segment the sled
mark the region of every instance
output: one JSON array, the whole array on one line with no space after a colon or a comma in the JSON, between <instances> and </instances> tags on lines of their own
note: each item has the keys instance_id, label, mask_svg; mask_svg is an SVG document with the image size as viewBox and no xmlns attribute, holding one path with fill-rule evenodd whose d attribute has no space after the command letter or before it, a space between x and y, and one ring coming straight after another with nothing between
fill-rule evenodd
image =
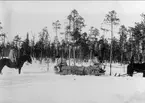
<instances>
[{"instance_id":1,"label":"sled","mask_svg":"<svg viewBox=\"0 0 145 103\"><path fill-rule=\"evenodd\" d=\"M105 75L105 70L103 69L102 68L100 65L95 65L86 67L84 66L66 66L68 65L63 66L57 65L53 68L55 68L55 72L56 74L67 75L71 75L69 74L76 75L95 75L96 76Z\"/></svg>"}]
</instances>

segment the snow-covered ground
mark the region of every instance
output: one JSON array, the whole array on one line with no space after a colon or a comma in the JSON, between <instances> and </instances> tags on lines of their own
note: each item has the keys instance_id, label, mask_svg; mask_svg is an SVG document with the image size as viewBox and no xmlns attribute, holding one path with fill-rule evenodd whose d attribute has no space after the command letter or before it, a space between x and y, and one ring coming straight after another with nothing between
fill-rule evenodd
<instances>
[{"instance_id":1,"label":"snow-covered ground","mask_svg":"<svg viewBox=\"0 0 145 103\"><path fill-rule=\"evenodd\" d=\"M18 71L7 67L4 67L3 71L3 75L0 75L0 103L145 103L145 78L142 77L142 74L137 74L133 76L135 77L125 77L103 76L82 76L70 75L64 76L56 75L53 70L53 68L56 63L50 63L49 65L43 61L41 65L38 61L34 60L32 64L29 64L25 63L23 68L22 69L22 74L18 75ZM124 66L119 65L121 64L113 64L112 67L112 76L116 73L118 73L122 74L126 73L126 65ZM106 75L109 74L109 64L107 64L106 69ZM91 64L89 63L84 63L82 64L76 64L79 65L84 65L86 66Z\"/></svg>"}]
</instances>

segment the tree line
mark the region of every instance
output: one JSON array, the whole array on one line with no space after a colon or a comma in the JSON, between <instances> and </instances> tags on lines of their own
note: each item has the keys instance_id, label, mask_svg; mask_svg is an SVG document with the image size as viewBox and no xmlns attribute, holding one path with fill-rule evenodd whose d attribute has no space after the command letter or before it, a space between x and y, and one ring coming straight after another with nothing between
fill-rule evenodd
<instances>
[{"instance_id":1,"label":"tree line","mask_svg":"<svg viewBox=\"0 0 145 103\"><path fill-rule=\"evenodd\" d=\"M134 55L135 57L136 62L142 62L145 60L144 56L145 50L145 44L144 46L145 41L144 37L145 31L145 14L141 13L142 20L139 22L135 22L135 26L133 27L127 27L124 25L120 25L118 34L119 34L119 38L117 38L113 35L114 33L114 27L120 23L120 19L117 16L117 15L116 11L112 10L113 11L108 12L104 18L103 24L106 25L110 24L111 30L102 27L101 30L105 32L110 32L111 34L111 38L109 41L103 34L99 39L100 32L98 28L92 26L88 32L82 32L82 29L85 28L86 24L85 23L85 19L79 14L77 10L73 9L67 17L68 23L67 21L67 26L65 27L65 31L62 35L66 36L60 41L58 40L59 30L61 29L61 25L59 20L57 20L51 24L54 28L56 35L53 41L50 40L50 36L47 27L44 27L39 33L39 40L35 41L35 37L34 35L32 39L29 39L29 33L26 34L26 38L27 39L23 40L17 35L15 36L12 42L9 42L5 43L6 34L5 33L1 33L0 37L2 38L2 42L0 46L0 50L1 56L6 56L8 55L8 51L11 47L15 47L17 49L18 53L25 53L30 55L34 58L41 60L44 58L51 58L54 62L56 58L61 57L67 59L72 59L75 61L74 63L79 60L83 61L91 59L95 56L97 56L101 63L102 62L110 62L110 68L112 62L127 63L129 63L131 56ZM2 29L2 26L0 26L0 29Z\"/></svg>"}]
</instances>

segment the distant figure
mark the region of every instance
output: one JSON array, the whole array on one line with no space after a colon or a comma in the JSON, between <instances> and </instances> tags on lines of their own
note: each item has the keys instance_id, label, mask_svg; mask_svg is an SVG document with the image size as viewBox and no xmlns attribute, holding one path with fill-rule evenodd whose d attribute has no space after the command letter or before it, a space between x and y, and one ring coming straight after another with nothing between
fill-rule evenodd
<instances>
[{"instance_id":1,"label":"distant figure","mask_svg":"<svg viewBox=\"0 0 145 103\"><path fill-rule=\"evenodd\" d=\"M98 58L96 54L92 60L93 64L95 65L100 63L100 62Z\"/></svg>"},{"instance_id":2,"label":"distant figure","mask_svg":"<svg viewBox=\"0 0 145 103\"><path fill-rule=\"evenodd\" d=\"M14 48L11 48L9 55L9 58L11 61L16 63L16 52Z\"/></svg>"},{"instance_id":3,"label":"distant figure","mask_svg":"<svg viewBox=\"0 0 145 103\"><path fill-rule=\"evenodd\" d=\"M67 64L66 59L62 58L59 58L57 64L60 68L63 66L67 66Z\"/></svg>"},{"instance_id":4,"label":"distant figure","mask_svg":"<svg viewBox=\"0 0 145 103\"><path fill-rule=\"evenodd\" d=\"M57 65L60 58L60 55L56 55L56 58L55 56L57 63Z\"/></svg>"}]
</instances>

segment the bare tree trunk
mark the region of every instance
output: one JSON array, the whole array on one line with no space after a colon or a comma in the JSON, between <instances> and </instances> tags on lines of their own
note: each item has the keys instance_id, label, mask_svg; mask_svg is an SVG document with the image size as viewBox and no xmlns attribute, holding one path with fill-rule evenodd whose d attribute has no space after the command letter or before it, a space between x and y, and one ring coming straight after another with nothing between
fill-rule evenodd
<instances>
[{"instance_id":1,"label":"bare tree trunk","mask_svg":"<svg viewBox=\"0 0 145 103\"><path fill-rule=\"evenodd\" d=\"M141 50L140 46L141 46L139 41L138 46L138 61L141 62L140 57L140 51L141 53L140 48Z\"/></svg>"},{"instance_id":2,"label":"bare tree trunk","mask_svg":"<svg viewBox=\"0 0 145 103\"><path fill-rule=\"evenodd\" d=\"M111 21L111 42L110 55L110 76L112 73L112 45L113 33L113 23Z\"/></svg>"},{"instance_id":3,"label":"bare tree trunk","mask_svg":"<svg viewBox=\"0 0 145 103\"><path fill-rule=\"evenodd\" d=\"M50 58L47 58L47 71L49 71L49 68Z\"/></svg>"},{"instance_id":4,"label":"bare tree trunk","mask_svg":"<svg viewBox=\"0 0 145 103\"><path fill-rule=\"evenodd\" d=\"M2 46L2 52L1 55L3 59L4 53L4 48Z\"/></svg>"},{"instance_id":5,"label":"bare tree trunk","mask_svg":"<svg viewBox=\"0 0 145 103\"><path fill-rule=\"evenodd\" d=\"M41 52L40 63L42 63L42 49Z\"/></svg>"},{"instance_id":6,"label":"bare tree trunk","mask_svg":"<svg viewBox=\"0 0 145 103\"><path fill-rule=\"evenodd\" d=\"M121 51L121 66L123 63L123 51Z\"/></svg>"},{"instance_id":7,"label":"bare tree trunk","mask_svg":"<svg viewBox=\"0 0 145 103\"><path fill-rule=\"evenodd\" d=\"M70 44L69 46L69 67L70 65Z\"/></svg>"},{"instance_id":8,"label":"bare tree trunk","mask_svg":"<svg viewBox=\"0 0 145 103\"><path fill-rule=\"evenodd\" d=\"M131 58L133 54L132 42L132 33L130 34L131 42Z\"/></svg>"},{"instance_id":9,"label":"bare tree trunk","mask_svg":"<svg viewBox=\"0 0 145 103\"><path fill-rule=\"evenodd\" d=\"M74 61L74 67L75 65L75 46L73 49Z\"/></svg>"},{"instance_id":10,"label":"bare tree trunk","mask_svg":"<svg viewBox=\"0 0 145 103\"><path fill-rule=\"evenodd\" d=\"M92 60L92 49L90 52L90 61L93 61ZM91 62L90 63L91 66Z\"/></svg>"},{"instance_id":11,"label":"bare tree trunk","mask_svg":"<svg viewBox=\"0 0 145 103\"><path fill-rule=\"evenodd\" d=\"M83 56L82 51L82 46L80 49L80 56L79 60L80 60L82 67L83 65L83 58L82 54Z\"/></svg>"},{"instance_id":12,"label":"bare tree trunk","mask_svg":"<svg viewBox=\"0 0 145 103\"><path fill-rule=\"evenodd\" d=\"M143 63L145 63L145 55L144 44L143 46L143 54L142 52L143 59Z\"/></svg>"}]
</instances>

